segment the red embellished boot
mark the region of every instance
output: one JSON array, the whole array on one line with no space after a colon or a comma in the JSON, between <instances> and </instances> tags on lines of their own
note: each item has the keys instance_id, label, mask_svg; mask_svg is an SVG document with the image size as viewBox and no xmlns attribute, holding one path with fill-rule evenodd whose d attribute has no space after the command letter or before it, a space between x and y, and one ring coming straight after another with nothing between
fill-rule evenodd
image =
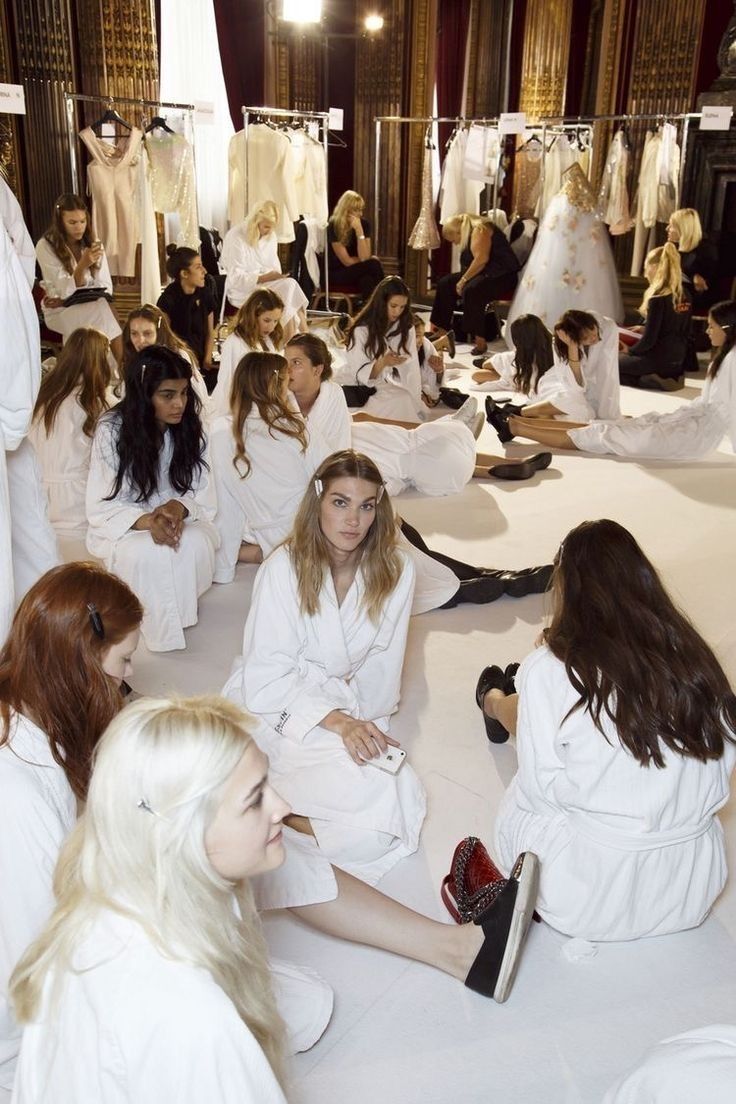
<instances>
[{"instance_id":1,"label":"red embellished boot","mask_svg":"<svg viewBox=\"0 0 736 1104\"><path fill-rule=\"evenodd\" d=\"M489 907L506 885L507 881L492 861L484 845L478 838L471 836L462 840L455 849L449 873L442 882L441 897L448 910L457 923L467 923L475 919Z\"/></svg>"}]
</instances>

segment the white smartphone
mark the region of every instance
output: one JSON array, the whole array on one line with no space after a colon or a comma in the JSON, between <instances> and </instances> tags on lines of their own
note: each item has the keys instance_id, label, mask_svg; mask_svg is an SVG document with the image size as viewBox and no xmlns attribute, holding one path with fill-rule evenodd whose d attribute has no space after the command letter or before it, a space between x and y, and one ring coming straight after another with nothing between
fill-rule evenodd
<instances>
[{"instance_id":1,"label":"white smartphone","mask_svg":"<svg viewBox=\"0 0 736 1104\"><path fill-rule=\"evenodd\" d=\"M402 765L406 758L406 751L402 748L389 745L387 749L376 757L371 759L365 760L366 765L370 765L384 771L392 774L396 774Z\"/></svg>"}]
</instances>

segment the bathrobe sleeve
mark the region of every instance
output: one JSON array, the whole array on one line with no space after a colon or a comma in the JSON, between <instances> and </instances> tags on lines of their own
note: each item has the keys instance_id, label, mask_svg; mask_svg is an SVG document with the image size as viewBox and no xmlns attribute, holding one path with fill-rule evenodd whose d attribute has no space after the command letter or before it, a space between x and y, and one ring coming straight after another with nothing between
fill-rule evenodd
<instances>
[{"instance_id":1,"label":"bathrobe sleeve","mask_svg":"<svg viewBox=\"0 0 736 1104\"><path fill-rule=\"evenodd\" d=\"M86 494L87 517L91 530L97 530L108 540L117 541L145 514L150 512L151 508L146 502L136 502L126 494L124 486L115 499L107 500L112 490L117 470L117 456L116 445L118 433L118 419L114 416L105 416L98 422L92 446Z\"/></svg>"},{"instance_id":2,"label":"bathrobe sleeve","mask_svg":"<svg viewBox=\"0 0 736 1104\"><path fill-rule=\"evenodd\" d=\"M376 358L368 355L365 346L367 338L367 327L356 327L354 334L354 341L345 349L345 361L336 374L337 381L342 384L355 385L361 384L375 387L376 379L371 379L370 373Z\"/></svg>"},{"instance_id":3,"label":"bathrobe sleeve","mask_svg":"<svg viewBox=\"0 0 736 1104\"><path fill-rule=\"evenodd\" d=\"M620 384L618 364L618 328L614 321L603 316L595 315L599 325L601 341L590 349L584 369L586 398L595 411L596 418L603 420L616 419L620 417Z\"/></svg>"}]
</instances>

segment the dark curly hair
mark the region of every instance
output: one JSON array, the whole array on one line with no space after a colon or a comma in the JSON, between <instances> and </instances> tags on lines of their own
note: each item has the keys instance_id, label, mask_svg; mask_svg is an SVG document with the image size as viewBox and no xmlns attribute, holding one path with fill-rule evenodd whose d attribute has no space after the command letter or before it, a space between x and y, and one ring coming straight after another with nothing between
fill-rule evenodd
<instances>
[{"instance_id":1,"label":"dark curly hair","mask_svg":"<svg viewBox=\"0 0 736 1104\"><path fill-rule=\"evenodd\" d=\"M192 372L190 364L174 351L160 345L153 345L143 350L131 359L126 368L126 389L124 398L111 412L120 421L117 448L119 460L117 472L109 500L117 496L126 478L137 492L137 502L145 502L158 488L159 455L163 444L163 436L155 418L152 397L164 380L191 380ZM179 494L190 492L201 471L208 467L204 459L205 438L200 417L201 401L191 387L181 424L167 427L173 438L173 453L169 469L169 480Z\"/></svg>"}]
</instances>

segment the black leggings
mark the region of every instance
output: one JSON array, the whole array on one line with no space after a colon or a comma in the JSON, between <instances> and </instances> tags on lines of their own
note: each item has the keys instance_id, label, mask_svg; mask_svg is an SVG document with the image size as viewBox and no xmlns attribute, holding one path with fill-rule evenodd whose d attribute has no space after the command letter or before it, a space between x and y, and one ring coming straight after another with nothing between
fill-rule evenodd
<instances>
[{"instance_id":1,"label":"black leggings","mask_svg":"<svg viewBox=\"0 0 736 1104\"><path fill-rule=\"evenodd\" d=\"M500 281L493 277L481 275L472 279L466 284L461 302L463 311L463 328L468 337L484 337L486 307L496 296ZM451 328L453 313L458 304L457 283L460 278L461 273L454 273L440 278L437 283L434 305L430 317L431 324L446 330Z\"/></svg>"},{"instance_id":2,"label":"black leggings","mask_svg":"<svg viewBox=\"0 0 736 1104\"><path fill-rule=\"evenodd\" d=\"M356 289L363 300L369 298L375 288L384 277L383 269L380 261L374 257L351 266L330 266L329 273L330 285L345 289Z\"/></svg>"},{"instance_id":3,"label":"black leggings","mask_svg":"<svg viewBox=\"0 0 736 1104\"><path fill-rule=\"evenodd\" d=\"M482 573L481 569L457 560L436 551L428 547L420 533L402 517L401 522L401 531L411 545L419 549L431 558L447 566L461 580L477 579Z\"/></svg>"},{"instance_id":4,"label":"black leggings","mask_svg":"<svg viewBox=\"0 0 736 1104\"><path fill-rule=\"evenodd\" d=\"M620 382L624 385L636 387L640 385L641 377L656 374L663 378L677 378L683 374L684 369L682 364L663 364L648 356L636 356L622 353L619 357L619 372ZM656 384L652 384L648 389L657 389Z\"/></svg>"}]
</instances>

